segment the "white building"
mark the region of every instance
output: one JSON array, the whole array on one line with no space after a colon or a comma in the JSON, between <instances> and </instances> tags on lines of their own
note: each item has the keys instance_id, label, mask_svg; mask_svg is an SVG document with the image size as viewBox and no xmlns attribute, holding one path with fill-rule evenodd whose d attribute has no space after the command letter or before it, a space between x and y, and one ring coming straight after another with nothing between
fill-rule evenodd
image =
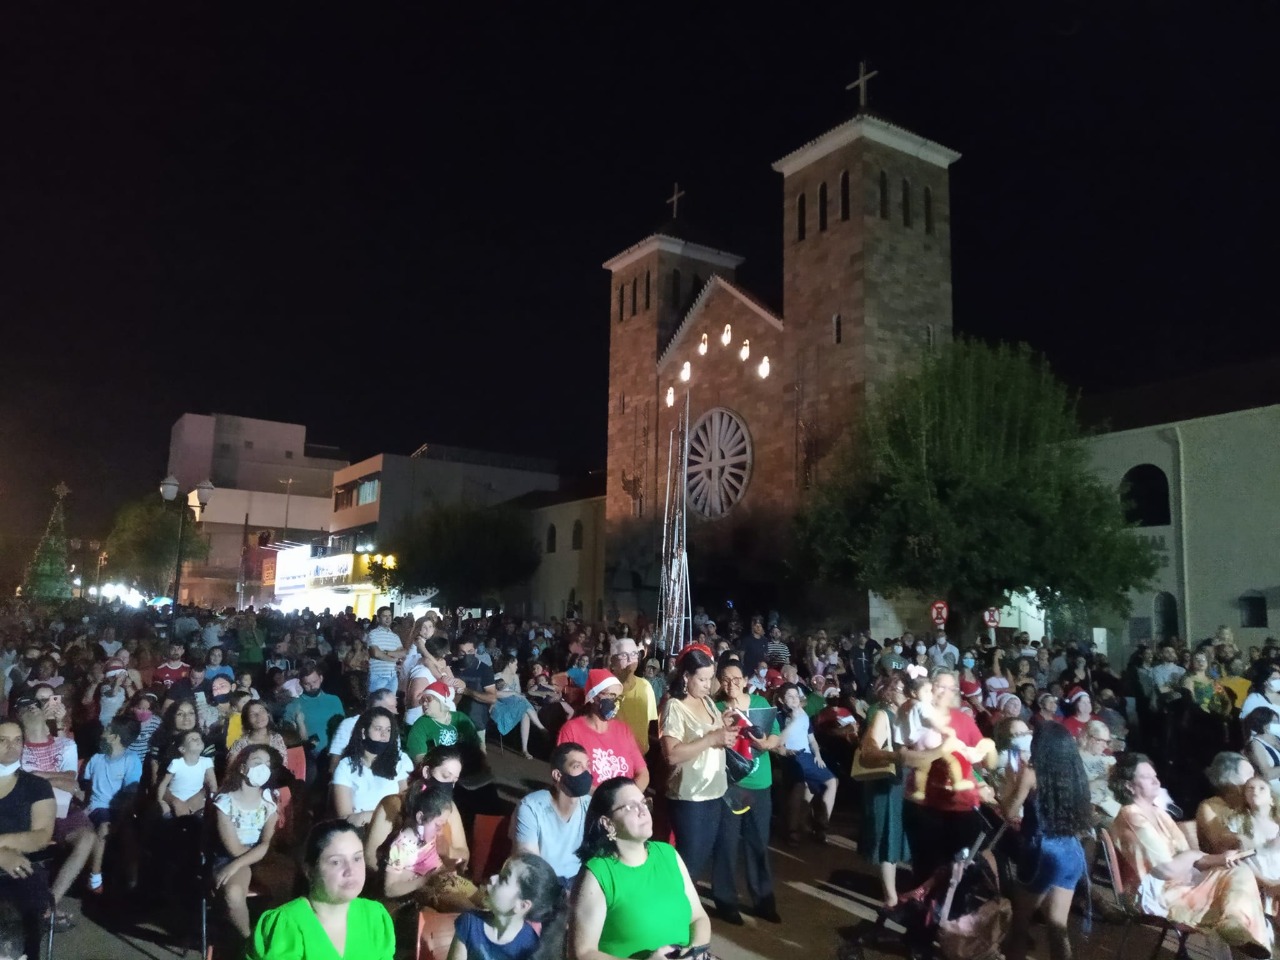
<instances>
[{"instance_id":1,"label":"white building","mask_svg":"<svg viewBox=\"0 0 1280 960\"><path fill-rule=\"evenodd\" d=\"M1275 634L1280 616L1280 404L1104 433L1087 442L1093 466L1101 478L1128 495L1130 520L1140 525L1133 535L1147 538L1157 551L1161 564L1152 590L1132 595L1133 608L1128 622L1108 624L1113 661L1130 653L1136 644L1176 635L1196 640L1212 635L1221 624L1230 627L1243 650Z\"/></svg>"}]
</instances>

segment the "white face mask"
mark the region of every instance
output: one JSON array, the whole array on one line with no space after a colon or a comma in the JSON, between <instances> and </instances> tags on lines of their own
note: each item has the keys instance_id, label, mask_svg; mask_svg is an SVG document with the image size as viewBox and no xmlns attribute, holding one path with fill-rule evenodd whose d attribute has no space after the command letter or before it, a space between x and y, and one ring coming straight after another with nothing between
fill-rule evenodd
<instances>
[{"instance_id":1,"label":"white face mask","mask_svg":"<svg viewBox=\"0 0 1280 960\"><path fill-rule=\"evenodd\" d=\"M1032 734L1027 733L1014 736L1011 741L1012 746L1022 754L1029 754L1031 748Z\"/></svg>"},{"instance_id":2,"label":"white face mask","mask_svg":"<svg viewBox=\"0 0 1280 960\"><path fill-rule=\"evenodd\" d=\"M894 644L892 647L892 653L901 655L903 649L901 644Z\"/></svg>"},{"instance_id":3,"label":"white face mask","mask_svg":"<svg viewBox=\"0 0 1280 960\"><path fill-rule=\"evenodd\" d=\"M1267 682L1267 687L1270 692L1280 692L1280 678L1272 677Z\"/></svg>"},{"instance_id":4,"label":"white face mask","mask_svg":"<svg viewBox=\"0 0 1280 960\"><path fill-rule=\"evenodd\" d=\"M766 677L767 673L767 668L759 668L757 671L758 676L762 678Z\"/></svg>"},{"instance_id":5,"label":"white face mask","mask_svg":"<svg viewBox=\"0 0 1280 960\"><path fill-rule=\"evenodd\" d=\"M1280 738L1280 723L1274 722L1267 725L1267 732L1274 737Z\"/></svg>"},{"instance_id":6,"label":"white face mask","mask_svg":"<svg viewBox=\"0 0 1280 960\"><path fill-rule=\"evenodd\" d=\"M20 764L18 761L13 763L0 765L0 777L6 777L14 775L19 770Z\"/></svg>"},{"instance_id":7,"label":"white face mask","mask_svg":"<svg viewBox=\"0 0 1280 960\"><path fill-rule=\"evenodd\" d=\"M925 653L927 649L926 645L922 643L918 643L915 647L915 651L917 654L921 654Z\"/></svg>"},{"instance_id":8,"label":"white face mask","mask_svg":"<svg viewBox=\"0 0 1280 960\"><path fill-rule=\"evenodd\" d=\"M270 778L271 774L270 766L266 764L261 764L249 769L246 774L246 780L251 786L259 788L264 786Z\"/></svg>"}]
</instances>

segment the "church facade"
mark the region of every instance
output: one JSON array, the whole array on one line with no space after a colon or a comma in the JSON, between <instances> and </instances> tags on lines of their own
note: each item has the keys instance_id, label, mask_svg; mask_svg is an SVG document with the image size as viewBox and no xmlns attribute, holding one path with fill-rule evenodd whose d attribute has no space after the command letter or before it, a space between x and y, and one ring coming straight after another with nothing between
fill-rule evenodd
<instances>
[{"instance_id":1,"label":"church facade","mask_svg":"<svg viewBox=\"0 0 1280 960\"><path fill-rule=\"evenodd\" d=\"M777 551L780 532L824 470L865 400L899 371L952 334L949 168L958 153L876 117L861 113L772 164L783 179L782 310L762 302L736 280L742 257L697 241L677 219L604 263L611 276L606 518L606 591L623 614L655 611L669 452L680 412L688 402L690 433L687 477L690 554L696 573L699 555L720 557L722 581L770 575L758 561Z\"/></svg>"}]
</instances>

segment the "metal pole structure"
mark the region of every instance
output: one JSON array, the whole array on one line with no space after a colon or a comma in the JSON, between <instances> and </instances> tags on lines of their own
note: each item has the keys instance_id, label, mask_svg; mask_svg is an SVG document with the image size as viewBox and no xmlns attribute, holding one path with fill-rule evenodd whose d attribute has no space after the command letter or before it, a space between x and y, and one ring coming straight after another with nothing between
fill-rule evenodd
<instances>
[{"instance_id":1,"label":"metal pole structure","mask_svg":"<svg viewBox=\"0 0 1280 960\"><path fill-rule=\"evenodd\" d=\"M174 588L171 607L171 630L176 631L177 608L179 604L181 576L182 571L185 519L188 508L187 501L183 499L178 502L180 508L177 553L177 558L175 570ZM171 639L176 638L176 632L171 633Z\"/></svg>"},{"instance_id":2,"label":"metal pole structure","mask_svg":"<svg viewBox=\"0 0 1280 960\"><path fill-rule=\"evenodd\" d=\"M680 425L681 435L681 466L679 475L681 568L684 590L684 614L681 620L681 634L685 642L692 642L693 636L691 620L692 611L691 598L691 584L688 567L687 536L687 498L688 484L687 475L689 455L690 395L687 391L683 419Z\"/></svg>"}]
</instances>

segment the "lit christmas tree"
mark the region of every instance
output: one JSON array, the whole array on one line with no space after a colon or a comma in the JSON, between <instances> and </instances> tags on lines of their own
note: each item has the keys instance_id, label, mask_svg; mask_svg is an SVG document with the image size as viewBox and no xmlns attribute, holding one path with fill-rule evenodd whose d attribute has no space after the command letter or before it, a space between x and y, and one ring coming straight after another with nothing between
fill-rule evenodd
<instances>
[{"instance_id":1,"label":"lit christmas tree","mask_svg":"<svg viewBox=\"0 0 1280 960\"><path fill-rule=\"evenodd\" d=\"M68 569L63 500L71 492L63 482L54 489L57 499L43 536L38 544L34 555L26 570L21 591L23 597L32 600L61 600L70 599L72 595L72 585Z\"/></svg>"}]
</instances>

